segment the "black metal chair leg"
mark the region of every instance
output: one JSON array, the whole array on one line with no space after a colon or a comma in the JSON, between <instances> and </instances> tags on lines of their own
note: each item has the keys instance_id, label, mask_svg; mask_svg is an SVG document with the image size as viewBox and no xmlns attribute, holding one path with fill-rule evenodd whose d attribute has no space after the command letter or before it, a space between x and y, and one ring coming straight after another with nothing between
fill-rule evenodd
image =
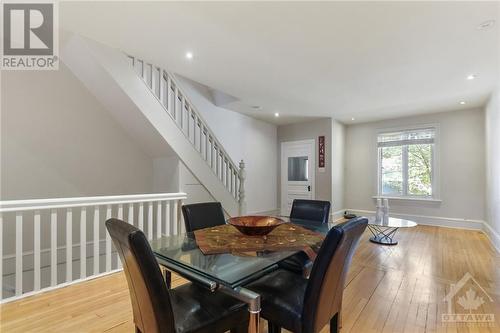
<instances>
[{"instance_id":1,"label":"black metal chair leg","mask_svg":"<svg viewBox=\"0 0 500 333\"><path fill-rule=\"evenodd\" d=\"M281 327L269 321L268 322L268 333L280 333L281 331Z\"/></svg>"},{"instance_id":2,"label":"black metal chair leg","mask_svg":"<svg viewBox=\"0 0 500 333\"><path fill-rule=\"evenodd\" d=\"M171 289L171 275L172 275L170 271L165 267L161 265L160 266L160 270L165 281L166 287L167 285L167 289Z\"/></svg>"},{"instance_id":3,"label":"black metal chair leg","mask_svg":"<svg viewBox=\"0 0 500 333\"><path fill-rule=\"evenodd\" d=\"M165 281L167 288L167 289L171 289L171 283L172 275L170 271L169 270L165 270L164 277L165 277Z\"/></svg>"},{"instance_id":4,"label":"black metal chair leg","mask_svg":"<svg viewBox=\"0 0 500 333\"><path fill-rule=\"evenodd\" d=\"M338 333L340 332L340 328L339 313L338 313L334 315L334 316L330 321L330 333Z\"/></svg>"}]
</instances>

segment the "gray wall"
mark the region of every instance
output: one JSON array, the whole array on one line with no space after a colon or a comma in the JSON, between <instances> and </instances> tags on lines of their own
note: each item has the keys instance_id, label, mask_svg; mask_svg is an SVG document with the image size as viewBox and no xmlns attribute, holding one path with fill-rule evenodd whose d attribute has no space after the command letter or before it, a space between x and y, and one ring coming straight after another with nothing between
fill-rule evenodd
<instances>
[{"instance_id":1,"label":"gray wall","mask_svg":"<svg viewBox=\"0 0 500 333\"><path fill-rule=\"evenodd\" d=\"M152 181L153 167L152 158L144 153L94 97L62 63L58 71L2 71L1 94L1 200L99 195L147 193L152 192Z\"/></svg>"},{"instance_id":2,"label":"gray wall","mask_svg":"<svg viewBox=\"0 0 500 333\"><path fill-rule=\"evenodd\" d=\"M344 200L345 184L345 134L346 136L345 125L332 119L332 142L331 146L332 150L331 160L332 166L332 181L331 185L332 189L332 213L340 211L346 208Z\"/></svg>"},{"instance_id":3,"label":"gray wall","mask_svg":"<svg viewBox=\"0 0 500 333\"><path fill-rule=\"evenodd\" d=\"M477 109L433 114L348 126L346 133L346 182L345 201L346 208L365 210L375 210L373 196L377 194L377 170L376 133L378 129L436 123L440 125L439 142L439 155L441 203L391 200L391 211L403 214L412 214L427 216L483 220L485 219L485 183L484 114L483 110Z\"/></svg>"},{"instance_id":4,"label":"gray wall","mask_svg":"<svg viewBox=\"0 0 500 333\"><path fill-rule=\"evenodd\" d=\"M487 185L486 189L487 201L487 216L486 220L491 227L497 234L497 245L500 249L500 131L500 90L497 90L491 98L486 110L486 114L485 118L486 124L486 140L487 162L486 169Z\"/></svg>"},{"instance_id":5,"label":"gray wall","mask_svg":"<svg viewBox=\"0 0 500 333\"><path fill-rule=\"evenodd\" d=\"M316 159L315 182L315 196L317 200L326 200L331 201L332 195L332 165L331 161L332 125L332 120L329 118L324 118L313 121L301 123L279 126L278 129L278 202L281 203L281 176L279 170L281 170L281 143L284 142L311 139L315 140ZM325 172L318 172L317 154L318 138L321 134L325 136L325 143L326 147L325 156Z\"/></svg>"}]
</instances>

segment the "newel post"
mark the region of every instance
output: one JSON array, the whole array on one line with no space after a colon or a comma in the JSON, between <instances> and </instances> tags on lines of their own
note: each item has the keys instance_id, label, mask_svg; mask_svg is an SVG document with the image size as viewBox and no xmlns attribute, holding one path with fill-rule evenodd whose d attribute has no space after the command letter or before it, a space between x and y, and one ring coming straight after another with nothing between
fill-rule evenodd
<instances>
[{"instance_id":1,"label":"newel post","mask_svg":"<svg viewBox=\"0 0 500 333\"><path fill-rule=\"evenodd\" d=\"M239 164L239 171L238 175L239 181L239 186L238 190L239 198L238 203L239 201L239 216L244 215L246 214L246 210L245 193L244 182L246 177L245 164L243 160L241 160Z\"/></svg>"}]
</instances>

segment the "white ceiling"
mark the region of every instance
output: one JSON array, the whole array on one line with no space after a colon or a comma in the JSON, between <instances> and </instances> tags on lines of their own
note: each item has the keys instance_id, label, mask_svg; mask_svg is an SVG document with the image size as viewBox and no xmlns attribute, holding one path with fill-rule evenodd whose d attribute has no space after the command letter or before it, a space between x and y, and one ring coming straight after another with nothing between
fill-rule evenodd
<instances>
[{"instance_id":1,"label":"white ceiling","mask_svg":"<svg viewBox=\"0 0 500 333\"><path fill-rule=\"evenodd\" d=\"M84 35L150 61L240 100L238 111L278 124L289 123L311 117L334 117L346 123L361 122L416 114L482 106L499 78L500 36L500 2L178 2L61 2L59 12L61 27ZM477 30L478 24L491 19L497 20L491 30ZM193 52L194 58L188 61L184 56L187 51ZM471 73L479 77L471 81L465 79ZM262 110L253 110L252 105L262 106ZM466 105L458 105L461 100L467 101ZM279 118L274 117L275 112L281 113Z\"/></svg>"}]
</instances>

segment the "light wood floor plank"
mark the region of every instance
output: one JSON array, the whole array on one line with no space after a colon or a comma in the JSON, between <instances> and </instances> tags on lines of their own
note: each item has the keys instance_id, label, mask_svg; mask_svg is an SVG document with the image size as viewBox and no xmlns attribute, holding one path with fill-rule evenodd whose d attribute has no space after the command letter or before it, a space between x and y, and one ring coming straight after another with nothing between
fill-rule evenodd
<instances>
[{"instance_id":1,"label":"light wood floor plank","mask_svg":"<svg viewBox=\"0 0 500 333\"><path fill-rule=\"evenodd\" d=\"M343 326L341 332L363 333L368 332L449 333L500 332L500 256L492 247L485 235L480 232L427 226L419 226L412 229L401 229L398 235L399 245L387 248L367 241L370 235L366 232L355 255L346 282L343 304ZM66 333L107 332L111 333L134 332L131 307L126 280L121 272L112 275L23 299L0 306L0 332L38 332L61 332ZM468 327L444 326L441 322L441 315L449 311L443 299L450 290L450 283L456 283L468 271L494 299L494 303L486 303L481 306L482 312L495 314L496 327ZM174 274L173 283L174 287L186 282ZM459 305L453 305L453 311L463 312ZM267 331L263 320L263 332ZM327 326L321 333L328 332Z\"/></svg>"}]
</instances>

